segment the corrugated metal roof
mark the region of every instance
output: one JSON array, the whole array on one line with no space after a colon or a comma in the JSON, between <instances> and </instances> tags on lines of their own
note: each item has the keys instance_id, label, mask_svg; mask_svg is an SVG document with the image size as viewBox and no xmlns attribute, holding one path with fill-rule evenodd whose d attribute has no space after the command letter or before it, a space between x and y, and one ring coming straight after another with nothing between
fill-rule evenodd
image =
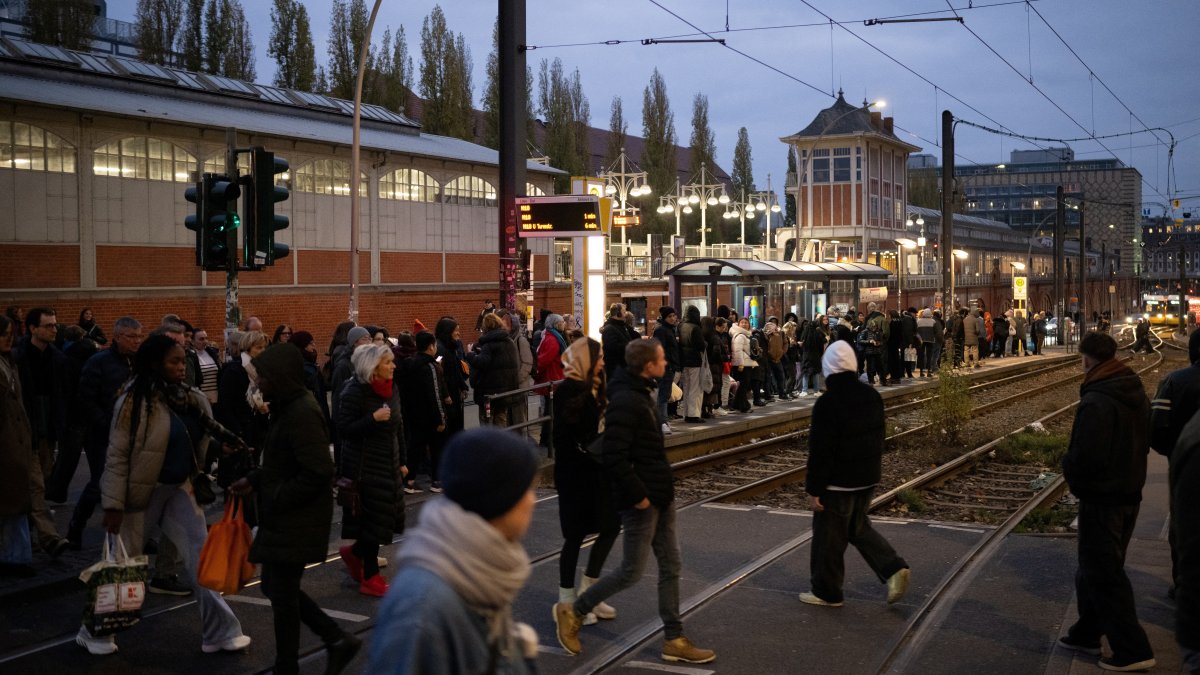
<instances>
[{"instance_id":1,"label":"corrugated metal roof","mask_svg":"<svg viewBox=\"0 0 1200 675\"><path fill-rule=\"evenodd\" d=\"M39 78L0 72L0 99L14 100L75 110L94 111L150 120L173 122L213 128L235 127L241 131L270 136L352 145L352 127L349 121L329 121L287 114L288 108L280 105L278 113L240 107L232 100L221 102L215 97L212 102L135 92L101 86L102 79L90 84ZM409 130L392 132L373 127L363 127L360 132L361 144L364 148L486 165L498 166L498 151L458 139L428 134L414 134ZM527 171L544 174L565 174L561 171L528 160Z\"/></svg>"}]
</instances>

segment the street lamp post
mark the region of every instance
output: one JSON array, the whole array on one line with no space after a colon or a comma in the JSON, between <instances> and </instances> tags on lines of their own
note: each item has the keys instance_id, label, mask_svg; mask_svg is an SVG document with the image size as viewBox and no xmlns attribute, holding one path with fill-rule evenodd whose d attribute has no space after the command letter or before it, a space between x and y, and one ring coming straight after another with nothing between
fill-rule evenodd
<instances>
[{"instance_id":1,"label":"street lamp post","mask_svg":"<svg viewBox=\"0 0 1200 675\"><path fill-rule=\"evenodd\" d=\"M883 99L868 103L864 102L862 106L845 112L827 124L820 133L811 143L804 156L800 157L801 165L798 171L799 175L805 178L804 182L811 188L813 184L812 166L814 153L818 144L828 131L844 118L858 112L870 112L871 107L885 108L886 103ZM860 257L860 262L866 262L867 238L867 225L865 219ZM801 216L797 214L795 238L798 247L801 240ZM796 186L796 203L800 204L800 193L802 181L798 179ZM815 225L810 218L808 224L811 235L814 231ZM810 205L810 200L805 200L805 205ZM830 166L831 180L833 167Z\"/></svg>"},{"instance_id":2,"label":"street lamp post","mask_svg":"<svg viewBox=\"0 0 1200 675\"><path fill-rule=\"evenodd\" d=\"M954 300L955 274L955 263L952 259L950 267L950 296L947 302L952 306ZM964 261L970 256L967 251L960 249L954 249L952 252L953 257L960 261ZM965 265L965 263L959 262L958 265Z\"/></svg>"},{"instance_id":3,"label":"street lamp post","mask_svg":"<svg viewBox=\"0 0 1200 675\"><path fill-rule=\"evenodd\" d=\"M927 243L924 227L925 223L923 217L919 214L909 214L905 224L910 228L915 227L920 228L916 243L920 249L919 254L920 274L925 274L925 269L924 250Z\"/></svg>"},{"instance_id":4,"label":"street lamp post","mask_svg":"<svg viewBox=\"0 0 1200 675\"><path fill-rule=\"evenodd\" d=\"M647 172L627 169L627 164L634 164L627 157L625 149L621 148L619 156L608 170L600 173L599 177L606 181L605 194L611 197L615 195L619 202L619 214L628 216L626 203L630 197L641 197L651 193L651 189L647 182ZM621 227L621 251L624 256L627 244L626 226ZM640 210L633 206L634 216Z\"/></svg>"},{"instance_id":5,"label":"street lamp post","mask_svg":"<svg viewBox=\"0 0 1200 675\"><path fill-rule=\"evenodd\" d=\"M674 213L676 222L675 231L675 237L681 236L681 213L691 213L691 207L687 203L678 179L676 179L675 195L666 195L660 196L660 204L656 211L661 214Z\"/></svg>"},{"instance_id":6,"label":"street lamp post","mask_svg":"<svg viewBox=\"0 0 1200 675\"><path fill-rule=\"evenodd\" d=\"M903 251L905 249L913 249L917 247L918 243L912 239L904 238L899 238L895 240L897 247L897 285L898 309L902 312L904 307L903 296L903 278L905 258Z\"/></svg>"},{"instance_id":7,"label":"street lamp post","mask_svg":"<svg viewBox=\"0 0 1200 675\"><path fill-rule=\"evenodd\" d=\"M746 216L754 217L755 213L755 209L754 205L746 201L746 196L743 189L740 201L729 201L725 204L726 210L722 217L726 219L738 218L740 222L740 235L739 242L744 249L746 241L745 236Z\"/></svg>"},{"instance_id":8,"label":"street lamp post","mask_svg":"<svg viewBox=\"0 0 1200 675\"><path fill-rule=\"evenodd\" d=\"M701 163L698 181L683 187L689 191L688 202L693 205L699 205L701 210L700 247L701 258L705 255L707 245L706 240L707 229L706 224L706 213L709 206L729 204L729 198L725 191L724 184L716 182L712 183L707 182L710 177L707 173L706 165Z\"/></svg>"},{"instance_id":9,"label":"street lamp post","mask_svg":"<svg viewBox=\"0 0 1200 675\"><path fill-rule=\"evenodd\" d=\"M769 173L767 191L753 193L750 197L754 205L754 211L766 214L767 222L764 253L764 259L771 259L771 214L777 214L782 210L777 197L772 189L771 176Z\"/></svg>"}]
</instances>

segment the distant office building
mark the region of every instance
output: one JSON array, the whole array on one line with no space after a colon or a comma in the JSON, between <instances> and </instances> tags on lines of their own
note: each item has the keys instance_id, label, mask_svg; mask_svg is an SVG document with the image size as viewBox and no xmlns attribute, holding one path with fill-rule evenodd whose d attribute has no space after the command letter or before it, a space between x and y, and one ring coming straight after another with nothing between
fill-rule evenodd
<instances>
[{"instance_id":1,"label":"distant office building","mask_svg":"<svg viewBox=\"0 0 1200 675\"><path fill-rule=\"evenodd\" d=\"M1013 150L1010 154L1010 164L1027 164L1057 162L1069 162L1075 160L1073 148L1065 147L1030 150Z\"/></svg>"},{"instance_id":2,"label":"distant office building","mask_svg":"<svg viewBox=\"0 0 1200 675\"><path fill-rule=\"evenodd\" d=\"M1068 208L1066 214L1067 237L1077 237L1081 216L1085 225L1085 239L1089 252L1105 251L1115 256L1116 272L1139 274L1142 268L1141 235L1142 178L1139 171L1114 158L1095 160L1059 160L1043 162L1023 162L1000 166L982 165L956 167L957 186L964 199L966 213L1006 223L1015 229L1026 231L1032 235L1053 233L1056 189L1060 184L1071 207L1082 204L1082 209ZM1031 153L1058 153L1063 149L1052 149L1047 151L1014 151L1012 157L1029 157Z\"/></svg>"},{"instance_id":3,"label":"distant office building","mask_svg":"<svg viewBox=\"0 0 1200 675\"><path fill-rule=\"evenodd\" d=\"M938 164L937 156L930 154L914 154L909 156L907 164L907 168L911 170L928 169L936 168Z\"/></svg>"},{"instance_id":4,"label":"distant office building","mask_svg":"<svg viewBox=\"0 0 1200 675\"><path fill-rule=\"evenodd\" d=\"M1144 277L1148 286L1171 291L1176 290L1180 276L1180 255L1183 259L1183 276L1189 280L1188 292L1192 294L1196 290L1195 281L1200 275L1200 219L1188 217L1193 214L1187 213L1184 218L1177 221L1168 216L1148 217L1143 220L1143 235Z\"/></svg>"}]
</instances>

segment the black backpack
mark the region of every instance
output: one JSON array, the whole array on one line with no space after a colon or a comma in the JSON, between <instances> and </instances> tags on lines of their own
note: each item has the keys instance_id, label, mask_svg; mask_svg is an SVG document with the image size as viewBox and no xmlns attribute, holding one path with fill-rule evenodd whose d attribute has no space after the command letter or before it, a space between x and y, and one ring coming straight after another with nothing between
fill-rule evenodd
<instances>
[{"instance_id":1,"label":"black backpack","mask_svg":"<svg viewBox=\"0 0 1200 675\"><path fill-rule=\"evenodd\" d=\"M764 353L764 348L763 344L764 340L763 332L756 330L751 333L749 341L750 353L752 359L756 361L762 360Z\"/></svg>"}]
</instances>

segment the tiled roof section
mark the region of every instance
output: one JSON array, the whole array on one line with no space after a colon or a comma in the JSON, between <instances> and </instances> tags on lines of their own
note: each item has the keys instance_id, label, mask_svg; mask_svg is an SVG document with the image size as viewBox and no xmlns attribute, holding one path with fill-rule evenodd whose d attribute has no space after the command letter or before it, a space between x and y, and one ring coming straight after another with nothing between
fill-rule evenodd
<instances>
[{"instance_id":1,"label":"tiled roof section","mask_svg":"<svg viewBox=\"0 0 1200 675\"><path fill-rule=\"evenodd\" d=\"M855 106L847 102L840 92L833 105L819 112L813 121L803 129L793 135L801 137L811 137L839 135L873 132L888 136L896 136L873 124L870 113L861 106Z\"/></svg>"}]
</instances>

